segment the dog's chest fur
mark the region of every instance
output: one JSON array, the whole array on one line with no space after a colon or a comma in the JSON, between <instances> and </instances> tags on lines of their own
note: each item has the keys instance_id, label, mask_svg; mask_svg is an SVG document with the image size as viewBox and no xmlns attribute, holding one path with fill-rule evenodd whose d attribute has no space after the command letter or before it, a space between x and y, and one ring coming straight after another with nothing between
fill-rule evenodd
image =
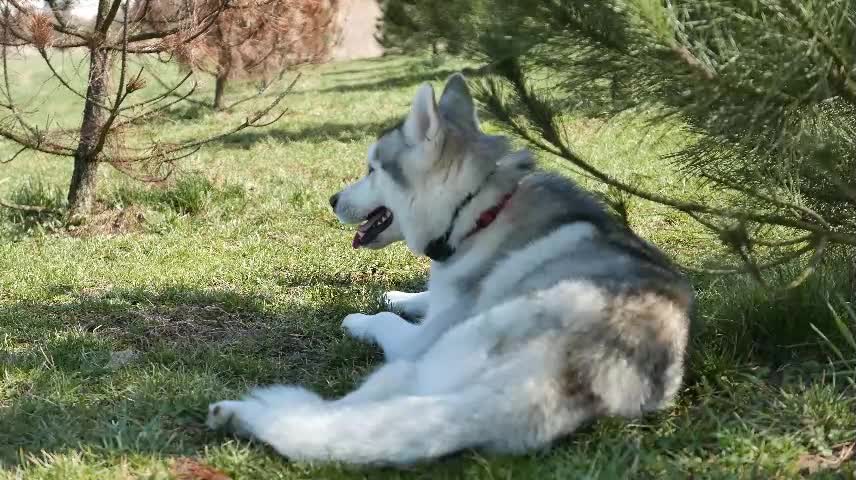
<instances>
[{"instance_id":1,"label":"dog's chest fur","mask_svg":"<svg viewBox=\"0 0 856 480\"><path fill-rule=\"evenodd\" d=\"M458 312L465 310L467 315L476 315L497 305L539 289L547 288L567 278L573 278L573 273L564 270L560 276L544 275L549 269L549 265L560 255L566 262L573 251L585 244L590 244L598 234L596 227L585 221L569 223L527 243L519 248L508 251L503 249L505 241L515 228L514 223L504 219L480 235L476 242L463 257L447 265L436 263L432 266L429 288L431 295L430 312L448 311L452 307ZM586 262L580 259L579 266L585 270Z\"/></svg>"}]
</instances>

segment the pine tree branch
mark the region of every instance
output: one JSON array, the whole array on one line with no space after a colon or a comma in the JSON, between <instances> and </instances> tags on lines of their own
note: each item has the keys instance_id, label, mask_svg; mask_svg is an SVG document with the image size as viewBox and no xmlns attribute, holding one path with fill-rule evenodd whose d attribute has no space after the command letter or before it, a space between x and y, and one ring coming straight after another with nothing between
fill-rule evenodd
<instances>
[{"instance_id":1,"label":"pine tree branch","mask_svg":"<svg viewBox=\"0 0 856 480\"><path fill-rule=\"evenodd\" d=\"M106 36L109 31L114 19L118 13L119 9L122 4L122 0L113 0L106 14L103 18L99 18L100 24L96 26L96 30L100 32L101 34ZM124 8L126 12L123 24L123 34L125 43L127 43L127 15L128 5L126 3Z\"/></svg>"},{"instance_id":2,"label":"pine tree branch","mask_svg":"<svg viewBox=\"0 0 856 480\"><path fill-rule=\"evenodd\" d=\"M188 72L184 77L171 87L166 85L161 79L151 72L149 70L148 75L153 78L166 89L165 91L160 93L153 97L127 106L122 107L122 111L132 110L159 102L168 97L173 96L178 89L182 87L193 74L192 72ZM191 92L196 89L196 81L191 88Z\"/></svg>"},{"instance_id":3,"label":"pine tree branch","mask_svg":"<svg viewBox=\"0 0 856 480\"><path fill-rule=\"evenodd\" d=\"M2 200L0 200L0 207L3 207L9 209L21 211L29 213L43 214L44 213L60 213L53 208L40 206L22 205Z\"/></svg>"},{"instance_id":4,"label":"pine tree branch","mask_svg":"<svg viewBox=\"0 0 856 480\"><path fill-rule=\"evenodd\" d=\"M288 68L283 68L277 76L276 80L267 83L255 93L244 97L233 102L220 111L228 111L233 109L240 105L255 99L264 98L269 98L269 96L265 94L269 89L284 77L289 70Z\"/></svg>"},{"instance_id":5,"label":"pine tree branch","mask_svg":"<svg viewBox=\"0 0 856 480\"><path fill-rule=\"evenodd\" d=\"M833 71L831 76L838 88L838 92L852 104L856 105L856 81L849 75L853 70L853 66L848 57L838 50L829 38L825 35L815 26L813 21L800 3L795 0L785 0L786 6L798 19L800 25L807 34L816 40L827 54L833 59L836 68Z\"/></svg>"},{"instance_id":6,"label":"pine tree branch","mask_svg":"<svg viewBox=\"0 0 856 480\"><path fill-rule=\"evenodd\" d=\"M739 228L740 232L736 235L725 234L730 230L713 224L692 212L688 212L689 216L719 236L721 240L734 251L743 262L743 266L717 269L709 268L688 268L696 273L717 274L750 274L754 280L765 288L770 289L763 277L763 272L795 261L812 251L812 257L807 265L783 290L795 288L804 282L815 270L825 254L828 244L828 239L826 235L811 234L782 242L768 242L750 238L742 224ZM809 244L792 252L787 253L772 261L758 264L751 252L752 245L762 245L773 246L778 248L795 245L802 243Z\"/></svg>"},{"instance_id":7,"label":"pine tree branch","mask_svg":"<svg viewBox=\"0 0 856 480\"><path fill-rule=\"evenodd\" d=\"M755 222L762 224L777 225L828 236L829 241L850 245L856 245L856 233L829 231L827 226L773 214L748 210L715 208L711 206L672 198L635 187L612 177L575 154L564 142L555 125L555 114L549 111L546 103L537 99L528 88L518 66L500 68L496 71L507 80L518 95L527 111L527 117L534 122L542 137L549 145L545 150L567 160L602 183L649 201L671 207L685 213L707 214L723 218ZM488 102L488 106L503 112L491 111L515 129L521 128L506 122L512 117L506 106L500 101ZM545 147L542 142L536 141L535 145L541 148Z\"/></svg>"},{"instance_id":8,"label":"pine tree branch","mask_svg":"<svg viewBox=\"0 0 856 480\"><path fill-rule=\"evenodd\" d=\"M686 46L675 45L671 47L671 49L675 56L691 70L698 73L700 77L706 80L711 81L717 78L716 72L705 65L695 56L692 53Z\"/></svg>"},{"instance_id":9,"label":"pine tree branch","mask_svg":"<svg viewBox=\"0 0 856 480\"><path fill-rule=\"evenodd\" d=\"M215 8L204 17L191 34L181 39L185 42L188 43L207 32L208 30L225 10L229 8L229 0L220 0ZM141 33L129 36L127 40L128 45L135 43L164 38L182 32L183 26L180 25L170 29L146 32ZM138 49L128 48L128 53L156 53L162 50L154 49ZM117 49L115 46L111 48Z\"/></svg>"},{"instance_id":10,"label":"pine tree branch","mask_svg":"<svg viewBox=\"0 0 856 480\"><path fill-rule=\"evenodd\" d=\"M815 219L821 227L831 230L833 228L825 218L811 208L791 202L784 201L764 194L755 189L746 187L735 182L731 182L713 175L707 174L702 174L703 176L712 180L731 189L753 198L760 200L764 202L781 208L799 212L811 218Z\"/></svg>"},{"instance_id":11,"label":"pine tree branch","mask_svg":"<svg viewBox=\"0 0 856 480\"><path fill-rule=\"evenodd\" d=\"M762 263L756 263L754 269L758 271L765 271L770 269L788 264L804 256L816 248L812 245L808 245L770 262ZM698 268L682 266L686 270L697 273L712 274L718 275L741 274L751 273L753 268L745 264L739 267L717 268Z\"/></svg>"},{"instance_id":12,"label":"pine tree branch","mask_svg":"<svg viewBox=\"0 0 856 480\"><path fill-rule=\"evenodd\" d=\"M114 126L117 130L146 120L159 113L166 110L179 103L186 101L200 104L206 107L210 107L206 103L197 101L191 98L190 98L195 92L198 84L194 82L190 90L186 93L182 95L174 95L175 98L171 101L162 103L150 109L136 115L122 122L116 123Z\"/></svg>"},{"instance_id":13,"label":"pine tree branch","mask_svg":"<svg viewBox=\"0 0 856 480\"><path fill-rule=\"evenodd\" d=\"M6 104L3 106L10 111L20 127L32 135L36 136L37 130L26 122L16 105L12 96L10 80L9 79L8 57L7 46L3 44L0 48L0 61L2 61L3 77L4 86L3 93L6 99Z\"/></svg>"},{"instance_id":14,"label":"pine tree branch","mask_svg":"<svg viewBox=\"0 0 856 480\"><path fill-rule=\"evenodd\" d=\"M29 147L23 146L13 154L7 159L3 160L0 160L0 163L4 164L13 162L19 155L30 149L27 148Z\"/></svg>"},{"instance_id":15,"label":"pine tree branch","mask_svg":"<svg viewBox=\"0 0 856 480\"><path fill-rule=\"evenodd\" d=\"M787 290L795 288L800 285L814 273L822 260L826 251L828 244L828 238L825 236L820 236L812 245L814 252L808 264L784 289Z\"/></svg>"},{"instance_id":16,"label":"pine tree branch","mask_svg":"<svg viewBox=\"0 0 856 480\"><path fill-rule=\"evenodd\" d=\"M67 22L57 19L57 23L51 23L51 28L58 33L78 38L81 42L68 46L83 46L87 44L91 41L91 37L84 31L74 26L69 25ZM17 0L4 0L15 8L17 12L24 14L33 14L33 8L21 3ZM46 0L54 13L55 19L58 16L57 9L54 8L55 0ZM31 44L33 39L27 39Z\"/></svg>"},{"instance_id":17,"label":"pine tree branch","mask_svg":"<svg viewBox=\"0 0 856 480\"><path fill-rule=\"evenodd\" d=\"M761 246L778 248L796 245L807 242L816 237L816 234L808 234L786 240L777 241L754 238L750 241L754 244Z\"/></svg>"},{"instance_id":18,"label":"pine tree branch","mask_svg":"<svg viewBox=\"0 0 856 480\"><path fill-rule=\"evenodd\" d=\"M75 152L72 148L52 143L46 141L43 134L29 138L18 133L12 130L0 127L0 137L7 139L21 146L27 150L31 150L58 156L73 157ZM16 156L23 152L20 151L14 155Z\"/></svg>"},{"instance_id":19,"label":"pine tree branch","mask_svg":"<svg viewBox=\"0 0 856 480\"><path fill-rule=\"evenodd\" d=\"M165 81L153 72L149 71L149 75L162 87L169 90L163 96L169 96L178 98L189 103L208 108L211 106L207 103L190 97L197 87L197 83L195 81L192 90L187 94L175 94L174 89L169 87ZM190 71L185 78L185 79L190 77L194 72ZM173 102L172 104L179 103L177 102Z\"/></svg>"},{"instance_id":20,"label":"pine tree branch","mask_svg":"<svg viewBox=\"0 0 856 480\"><path fill-rule=\"evenodd\" d=\"M66 17L62 7L57 3L57 0L45 0L52 12L59 26L63 28L68 28L69 23Z\"/></svg>"},{"instance_id":21,"label":"pine tree branch","mask_svg":"<svg viewBox=\"0 0 856 480\"><path fill-rule=\"evenodd\" d=\"M114 160L121 163L143 162L156 158L170 158L175 155L190 155L189 150L195 152L204 145L222 140L238 132L248 128L261 128L273 124L286 114L288 110L284 110L277 114L270 120L264 122L260 121L274 110L291 91L301 75L299 73L285 90L278 95L274 101L252 114L240 124L225 132L198 140L181 143L164 150L155 149L152 154L133 157L118 157Z\"/></svg>"},{"instance_id":22,"label":"pine tree branch","mask_svg":"<svg viewBox=\"0 0 856 480\"><path fill-rule=\"evenodd\" d=\"M128 24L128 9L126 4L124 11L122 29L122 48L120 58L120 67L119 76L113 108L111 112L111 119L115 119L121 108L121 103L124 98L126 89L124 84L127 68ZM115 16L119 6L122 0L114 0L107 18L104 22L108 29L110 23ZM139 80L143 70L142 67L136 79Z\"/></svg>"},{"instance_id":23,"label":"pine tree branch","mask_svg":"<svg viewBox=\"0 0 856 480\"><path fill-rule=\"evenodd\" d=\"M763 270L798 260L805 267L787 288L798 285L816 269L832 244L856 246L856 186L851 182L854 121L852 111L827 111L823 105L856 105L856 60L849 53L856 37L856 11L844 0L801 2L797 0L734 2L641 2L570 0L515 1L508 7L529 9L509 22L486 20L487 30L473 50L503 65L495 69L501 80L486 79L482 101L503 127L535 148L568 161L574 171L624 193L680 211L718 235L743 263L738 273L749 273L763 284ZM613 115L635 106L658 111L652 122L681 121L699 141L681 149L673 158L692 168L686 172L736 194L746 202L719 207L701 200L684 200L613 176L578 154L569 143L562 116L572 108L561 92L600 91L600 83L617 78L624 80L629 100L617 105L616 99L597 115ZM558 96L535 89L531 73L508 61L521 38L530 62L551 72ZM771 238L782 232L789 237L779 240ZM609 101L594 97L593 103ZM827 125L840 120L845 125Z\"/></svg>"},{"instance_id":24,"label":"pine tree branch","mask_svg":"<svg viewBox=\"0 0 856 480\"><path fill-rule=\"evenodd\" d=\"M62 156L73 156L72 150L64 146L46 141L46 135L37 128L32 126L26 121L16 105L11 93L11 87L9 75L7 46L3 44L0 48L0 61L2 65L4 87L2 92L8 102L3 106L10 111L15 121L26 133L22 135L13 129L0 127L0 136L18 144L22 147L4 163L10 162L26 151L30 150Z\"/></svg>"},{"instance_id":25,"label":"pine tree branch","mask_svg":"<svg viewBox=\"0 0 856 480\"><path fill-rule=\"evenodd\" d=\"M94 99L81 92L76 89L57 71L49 57L45 48L37 48L37 50L53 76L58 82L70 92L76 96L105 110L109 110L110 107L98 102Z\"/></svg>"}]
</instances>

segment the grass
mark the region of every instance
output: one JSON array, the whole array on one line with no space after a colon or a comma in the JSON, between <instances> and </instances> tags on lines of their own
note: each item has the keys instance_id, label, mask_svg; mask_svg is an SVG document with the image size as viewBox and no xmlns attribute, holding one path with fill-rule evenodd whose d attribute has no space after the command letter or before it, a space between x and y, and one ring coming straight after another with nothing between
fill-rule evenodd
<instances>
[{"instance_id":1,"label":"grass","mask_svg":"<svg viewBox=\"0 0 856 480\"><path fill-rule=\"evenodd\" d=\"M101 209L91 223L65 231L48 219L2 211L0 234L0 479L168 478L175 459L190 456L237 479L370 478L794 478L809 474L819 478L853 478L853 462L837 462L856 438L852 358L856 355L825 302L837 292L852 296L851 278L833 262L799 288L770 295L746 279L695 277L700 299L686 386L674 408L633 422L606 418L546 451L522 457L489 456L473 451L404 471L358 469L287 462L266 447L205 430L202 424L208 402L236 396L255 383L302 383L331 396L347 392L382 358L376 349L345 337L338 324L347 313L377 311L379 293L389 289L413 290L423 286L428 266L397 245L379 252L351 250L350 229L339 225L329 211L326 198L364 170L364 155L377 130L405 111L418 81L440 82L457 64L430 65L419 59L393 58L326 66L308 70L287 102L291 112L274 126L246 131L204 149L184 163L175 178L163 185L140 185L105 169L99 196ZM659 157L687 139L672 131L644 132L630 120L603 124L580 119L570 133L580 152L624 177L686 198L710 194L674 174ZM0 198L33 205L59 207L70 172L69 163L37 155L0 166ZM642 203L630 204L632 226L687 264L699 265L722 254L713 241L679 215ZM242 119L245 112L221 113L179 107L136 133L185 138L209 134ZM54 91L58 122L74 123L79 117L74 98ZM25 60L17 64L29 78L43 78L39 65ZM856 322L839 308L841 323ZM0 144L1 153L13 153L11 145Z\"/></svg>"}]
</instances>

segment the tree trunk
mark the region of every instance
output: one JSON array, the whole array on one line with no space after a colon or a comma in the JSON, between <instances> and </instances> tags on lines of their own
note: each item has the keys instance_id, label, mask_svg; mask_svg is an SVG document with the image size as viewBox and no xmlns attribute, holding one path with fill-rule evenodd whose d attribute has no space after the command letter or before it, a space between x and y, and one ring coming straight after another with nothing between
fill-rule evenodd
<instances>
[{"instance_id":1,"label":"tree trunk","mask_svg":"<svg viewBox=\"0 0 856 480\"><path fill-rule=\"evenodd\" d=\"M232 53L231 42L227 41L226 34L229 28L225 25L226 20L223 16L219 16L217 22L217 28L212 31L213 35L218 39L218 53L216 74L215 93L213 107L216 111L224 109L224 97L227 80L231 71L232 65Z\"/></svg>"},{"instance_id":2,"label":"tree trunk","mask_svg":"<svg viewBox=\"0 0 856 480\"><path fill-rule=\"evenodd\" d=\"M219 110L223 109L224 97L225 90L227 82L227 76L224 74L218 74L216 78L215 91L213 106L214 110Z\"/></svg>"},{"instance_id":3,"label":"tree trunk","mask_svg":"<svg viewBox=\"0 0 856 480\"><path fill-rule=\"evenodd\" d=\"M74 168L68 194L69 218L85 216L90 212L94 203L97 183L98 155L96 148L104 123L105 112L101 106L106 103L110 71L110 53L107 49L91 48L87 96L84 107L83 118L80 130L80 140L74 158Z\"/></svg>"}]
</instances>

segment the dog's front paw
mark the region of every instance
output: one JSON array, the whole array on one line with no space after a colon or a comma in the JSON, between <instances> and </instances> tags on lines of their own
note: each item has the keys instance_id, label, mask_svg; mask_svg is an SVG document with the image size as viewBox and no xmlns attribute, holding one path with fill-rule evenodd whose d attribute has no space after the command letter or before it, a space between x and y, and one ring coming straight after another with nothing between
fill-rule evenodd
<instances>
[{"instance_id":1,"label":"dog's front paw","mask_svg":"<svg viewBox=\"0 0 856 480\"><path fill-rule=\"evenodd\" d=\"M384 293L381 298L382 302L391 311L405 316L412 319L416 319L425 316L427 309L428 292L412 293L396 291L390 291Z\"/></svg>"},{"instance_id":2,"label":"dog's front paw","mask_svg":"<svg viewBox=\"0 0 856 480\"><path fill-rule=\"evenodd\" d=\"M371 342L378 342L372 331L372 316L358 313L354 313L346 316L342 323L342 327L346 330L351 337Z\"/></svg>"},{"instance_id":3,"label":"dog's front paw","mask_svg":"<svg viewBox=\"0 0 856 480\"><path fill-rule=\"evenodd\" d=\"M392 310L395 311L400 308L402 304L408 302L414 294L406 292L394 291L389 291L382 294L381 301Z\"/></svg>"}]
</instances>

